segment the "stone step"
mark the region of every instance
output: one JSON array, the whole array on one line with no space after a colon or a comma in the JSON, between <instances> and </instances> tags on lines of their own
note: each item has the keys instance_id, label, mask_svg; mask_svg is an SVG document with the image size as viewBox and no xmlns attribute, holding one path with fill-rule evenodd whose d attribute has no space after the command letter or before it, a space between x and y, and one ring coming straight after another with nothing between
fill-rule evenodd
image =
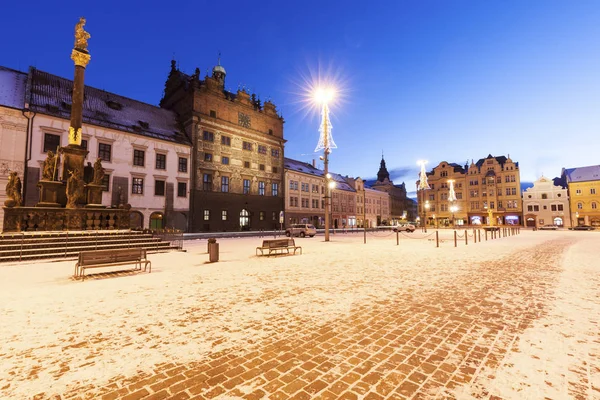
<instances>
[{"instance_id":1,"label":"stone step","mask_svg":"<svg viewBox=\"0 0 600 400\"><path fill-rule=\"evenodd\" d=\"M96 248L83 246L79 247L67 248L69 249L62 248L44 249L44 251L37 251L24 252L16 251L1 255L0 257L0 263L9 262L34 260L49 259L62 259L64 260L77 259L80 251L91 250L106 250L127 248L127 247L115 245L108 245ZM159 242L159 245L148 246L143 244L129 246L132 248L145 248L148 253L159 253L171 251L181 251L179 247L172 245L168 242Z\"/></svg>"},{"instance_id":2,"label":"stone step","mask_svg":"<svg viewBox=\"0 0 600 400\"><path fill-rule=\"evenodd\" d=\"M171 245L169 242L163 242L159 240L141 240L139 241L124 241L120 242L116 241L108 242L88 243L84 242L63 244L58 243L50 244L43 246L34 246L30 245L0 247L0 259L4 256L15 253L28 254L35 253L69 251L72 249L78 249L83 248L90 250L109 248L149 247L148 248Z\"/></svg>"},{"instance_id":3,"label":"stone step","mask_svg":"<svg viewBox=\"0 0 600 400\"><path fill-rule=\"evenodd\" d=\"M139 237L112 237L82 238L76 237L70 238L67 240L57 240L59 239L45 241L33 240L22 240L0 241L0 252L4 249L19 248L37 248L67 246L106 244L115 244L113 243L123 244L145 242L151 243L154 242L161 242L160 238L146 237Z\"/></svg>"}]
</instances>

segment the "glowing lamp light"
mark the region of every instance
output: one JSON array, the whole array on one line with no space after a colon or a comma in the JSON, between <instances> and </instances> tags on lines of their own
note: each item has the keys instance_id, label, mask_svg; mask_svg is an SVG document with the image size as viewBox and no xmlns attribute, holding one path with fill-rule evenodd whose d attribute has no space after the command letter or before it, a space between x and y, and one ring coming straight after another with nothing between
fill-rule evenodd
<instances>
[{"instance_id":1,"label":"glowing lamp light","mask_svg":"<svg viewBox=\"0 0 600 400\"><path fill-rule=\"evenodd\" d=\"M333 100L335 96L335 91L333 88L329 87L324 88L320 87L314 91L314 96L313 96L315 101L320 104L326 104Z\"/></svg>"},{"instance_id":2,"label":"glowing lamp light","mask_svg":"<svg viewBox=\"0 0 600 400\"><path fill-rule=\"evenodd\" d=\"M336 187L336 183L335 181L331 181L328 183L328 187L331 189L334 189Z\"/></svg>"}]
</instances>

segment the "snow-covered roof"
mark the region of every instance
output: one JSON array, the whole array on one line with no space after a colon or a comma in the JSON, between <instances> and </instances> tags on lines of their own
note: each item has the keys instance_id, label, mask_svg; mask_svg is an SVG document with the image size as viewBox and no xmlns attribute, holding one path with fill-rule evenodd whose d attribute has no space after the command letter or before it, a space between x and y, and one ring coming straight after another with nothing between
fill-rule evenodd
<instances>
[{"instance_id":1,"label":"snow-covered roof","mask_svg":"<svg viewBox=\"0 0 600 400\"><path fill-rule=\"evenodd\" d=\"M289 170L319 177L323 177L325 171L315 168L309 163L297 160L292 159L285 157L284 160L284 168ZM345 177L339 174L330 171L331 176L336 183L335 189L354 192L356 191L347 181Z\"/></svg>"},{"instance_id":2,"label":"snow-covered roof","mask_svg":"<svg viewBox=\"0 0 600 400\"><path fill-rule=\"evenodd\" d=\"M596 181L600 180L600 165L593 166L582 167L566 169L564 170L568 183L574 182Z\"/></svg>"},{"instance_id":3,"label":"snow-covered roof","mask_svg":"<svg viewBox=\"0 0 600 400\"><path fill-rule=\"evenodd\" d=\"M25 96L27 73L14 70L0 66L0 106L2 106L19 109L23 109L25 102Z\"/></svg>"},{"instance_id":4,"label":"snow-covered roof","mask_svg":"<svg viewBox=\"0 0 600 400\"><path fill-rule=\"evenodd\" d=\"M85 86L84 92L83 119L84 123L100 126L158 139L190 145L190 141L185 133L179 127L176 114L172 111L125 97L89 86ZM73 85L73 81L32 68L31 72L32 76L30 107L33 111L70 120Z\"/></svg>"}]
</instances>

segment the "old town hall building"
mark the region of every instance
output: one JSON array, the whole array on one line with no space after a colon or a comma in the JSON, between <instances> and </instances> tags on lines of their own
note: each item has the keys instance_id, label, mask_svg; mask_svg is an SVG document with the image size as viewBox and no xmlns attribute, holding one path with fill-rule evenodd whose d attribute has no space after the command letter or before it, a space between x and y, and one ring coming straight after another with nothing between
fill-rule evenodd
<instances>
[{"instance_id":1,"label":"old town hall building","mask_svg":"<svg viewBox=\"0 0 600 400\"><path fill-rule=\"evenodd\" d=\"M192 75L185 74L176 67L176 62L172 61L171 68L165 87L165 94L159 106L176 112L184 129L192 141L190 204L190 231L226 231L272 229L279 227L279 213L284 210L283 195L283 152L284 148L283 129L284 120L277 112L275 105L269 101L262 103L256 96L243 89L233 93L225 89L226 69L219 64L213 68L212 75L201 78L199 69Z\"/></svg>"}]
</instances>

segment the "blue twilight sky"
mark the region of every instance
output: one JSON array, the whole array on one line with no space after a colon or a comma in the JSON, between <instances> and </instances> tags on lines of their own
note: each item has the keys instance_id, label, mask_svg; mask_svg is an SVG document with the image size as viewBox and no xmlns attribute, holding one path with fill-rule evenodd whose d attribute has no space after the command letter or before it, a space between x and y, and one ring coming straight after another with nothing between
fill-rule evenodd
<instances>
[{"instance_id":1,"label":"blue twilight sky","mask_svg":"<svg viewBox=\"0 0 600 400\"><path fill-rule=\"evenodd\" d=\"M53 1L4 2L0 16L0 65L26 71L29 65L71 79L74 65L69 57L73 42L73 28L80 15L87 18L86 30L90 32L89 48L92 58L86 72L86 84L149 103L159 104L173 54L182 70L191 74L197 66L204 73L216 64L218 52L227 71L226 87L235 91L241 83L265 100L271 98L285 118L286 157L309 161L320 156L313 151L318 140L319 113L310 111L302 101L303 82L312 77L335 78L342 90L340 101L333 105L333 137L339 148L332 151L330 169L341 174L371 178L376 175L383 150L394 183L406 182L409 190L414 190L418 159L427 159L429 168L442 161L462 163L489 155L508 155L520 163L522 181L533 181L542 173L551 178L560 174L561 168L600 164L597 150L600 140L600 0L556 1L549 0L505 1L313 1L118 1Z\"/></svg>"}]
</instances>

